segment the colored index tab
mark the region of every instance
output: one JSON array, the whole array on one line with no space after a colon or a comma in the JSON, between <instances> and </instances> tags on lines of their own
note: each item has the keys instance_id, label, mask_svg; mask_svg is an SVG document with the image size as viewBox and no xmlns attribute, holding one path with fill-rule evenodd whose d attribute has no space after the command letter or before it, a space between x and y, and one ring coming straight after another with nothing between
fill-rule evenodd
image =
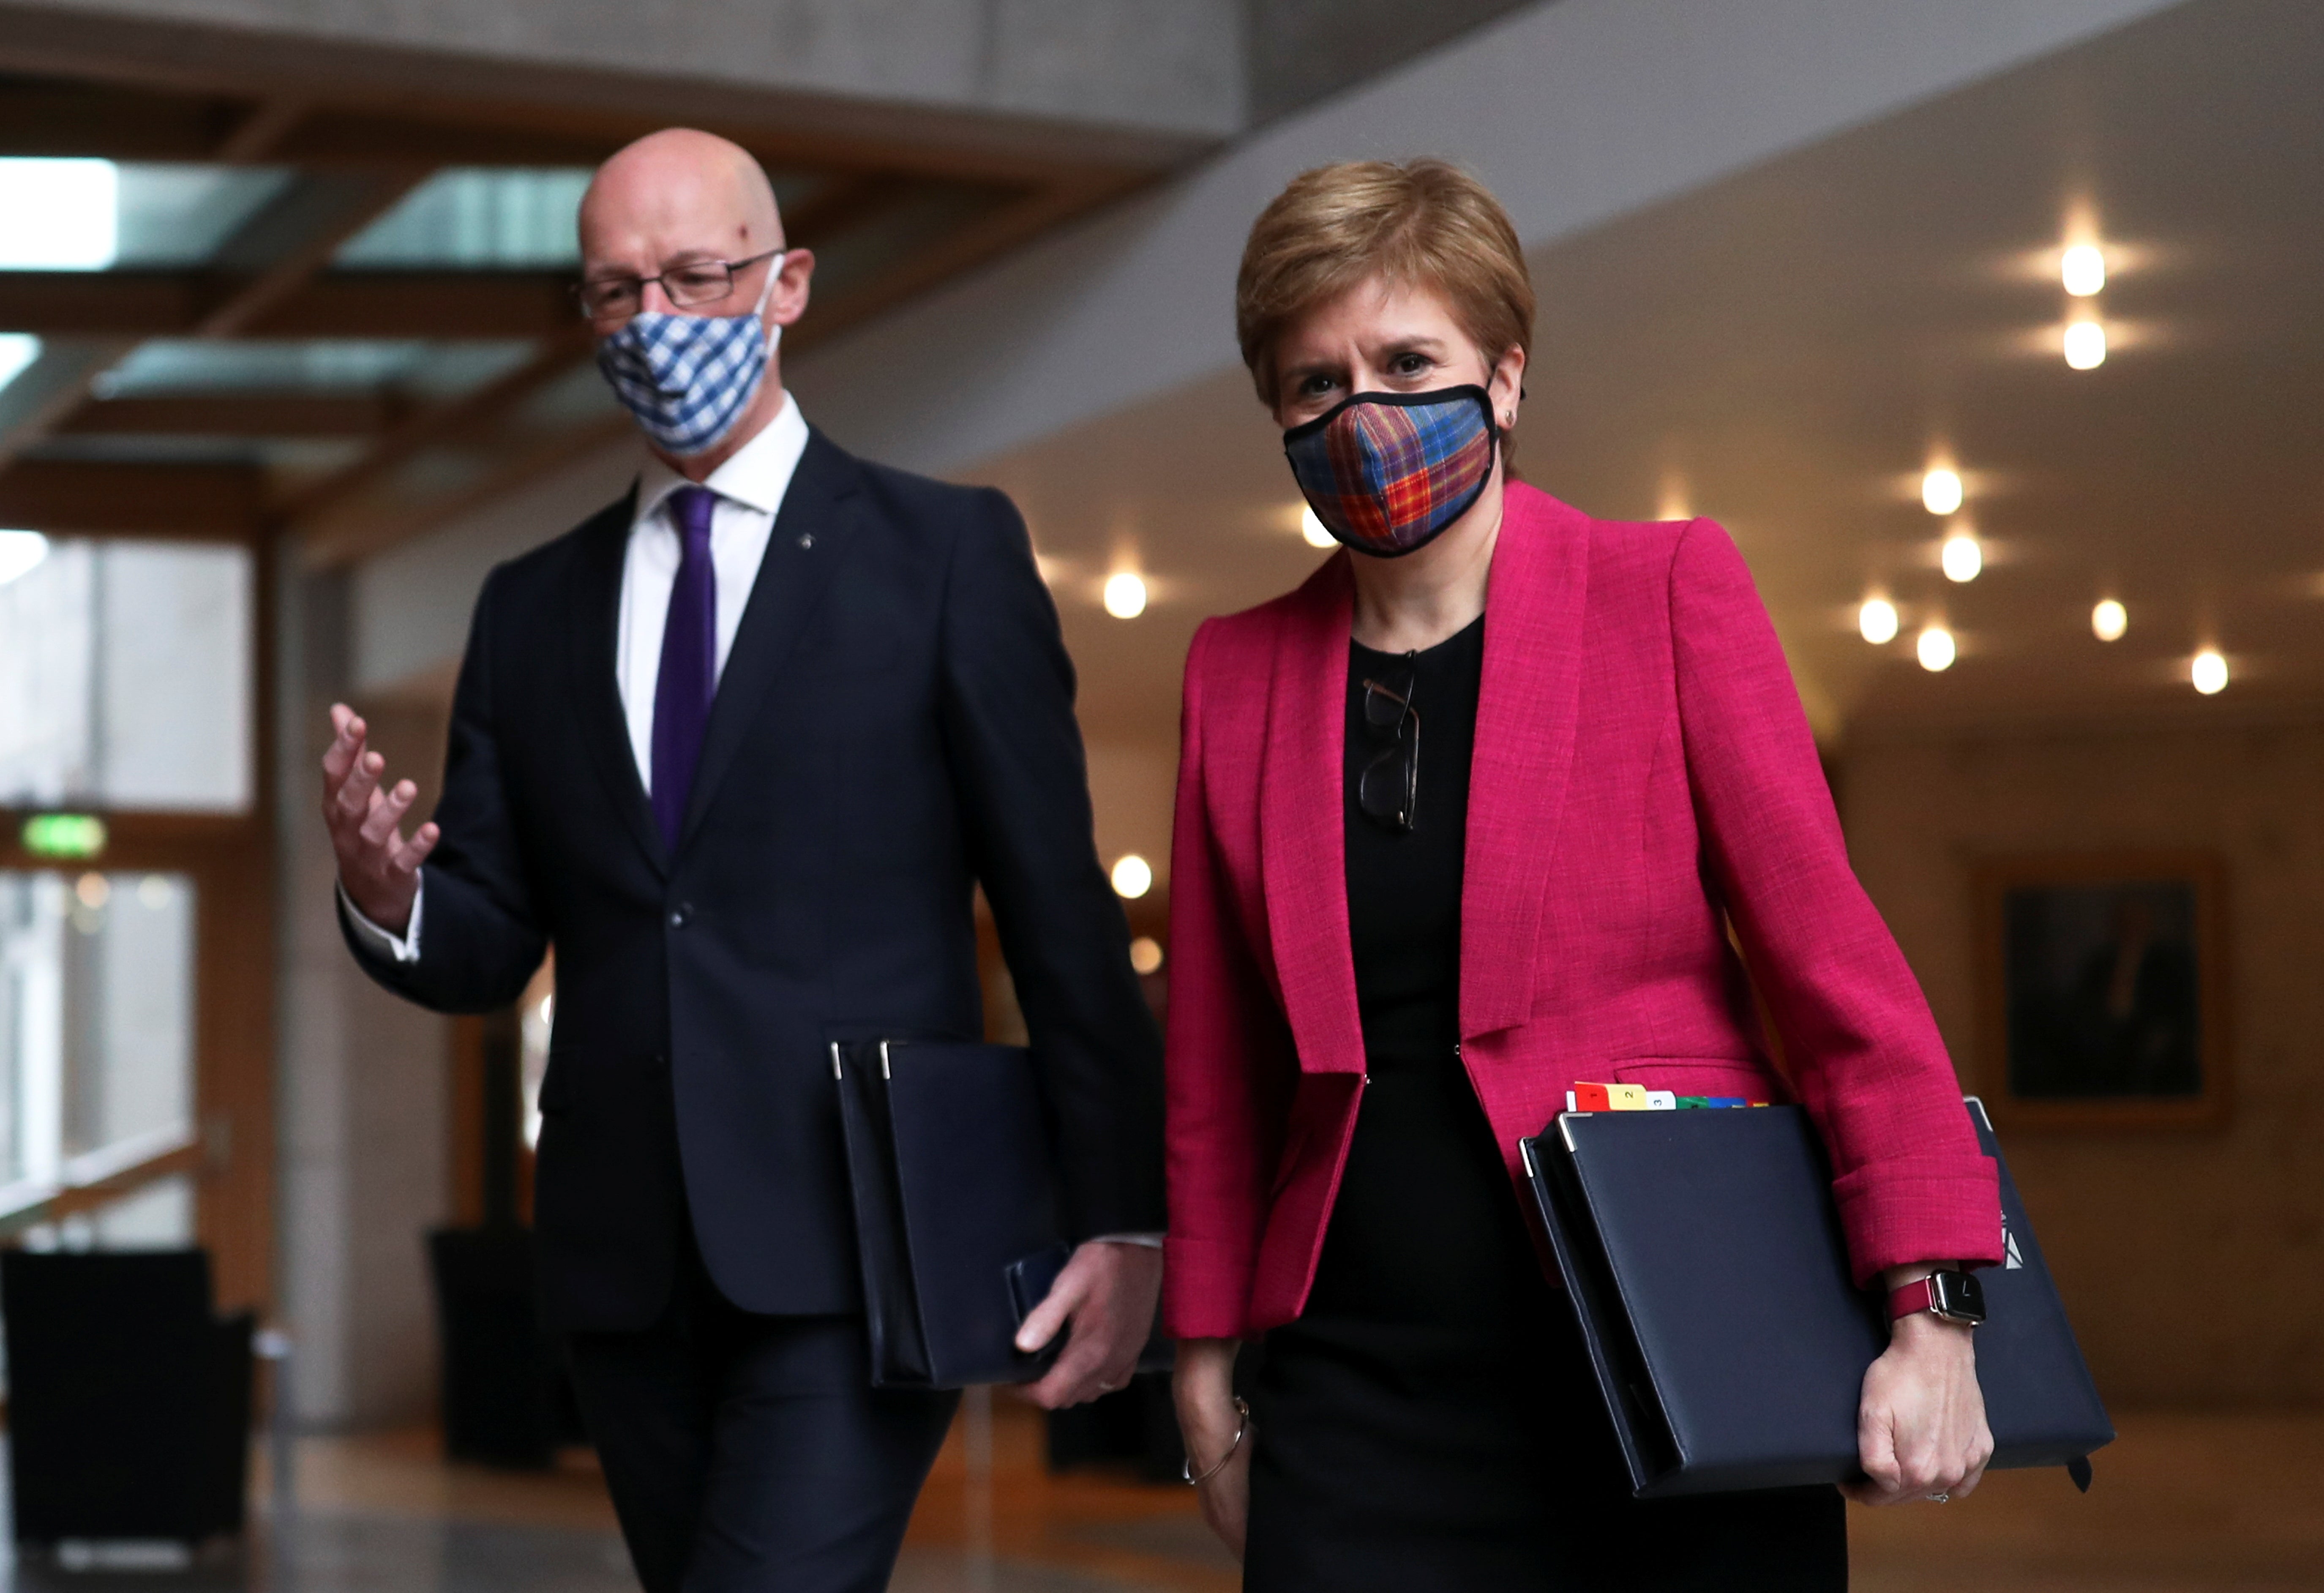
<instances>
[{"instance_id":1,"label":"colored index tab","mask_svg":"<svg viewBox=\"0 0 2324 1593\"><path fill-rule=\"evenodd\" d=\"M1646 1093L1646 1107L1651 1110L1676 1110L1676 1098L1673 1091L1648 1090Z\"/></svg>"},{"instance_id":2,"label":"colored index tab","mask_svg":"<svg viewBox=\"0 0 2324 1593\"><path fill-rule=\"evenodd\" d=\"M1675 1100L1675 1107L1680 1110L1704 1109L1711 1105L1711 1099L1703 1096L1677 1096Z\"/></svg>"},{"instance_id":3,"label":"colored index tab","mask_svg":"<svg viewBox=\"0 0 2324 1593\"><path fill-rule=\"evenodd\" d=\"M1647 1091L1641 1086L1628 1084L1614 1084L1607 1087L1609 1110L1618 1111L1647 1110Z\"/></svg>"},{"instance_id":4,"label":"colored index tab","mask_svg":"<svg viewBox=\"0 0 2324 1593\"><path fill-rule=\"evenodd\" d=\"M1612 1110L1609 1099L1609 1086L1601 1083L1578 1083L1572 1095L1577 1103L1575 1110L1582 1111L1604 1111Z\"/></svg>"},{"instance_id":5,"label":"colored index tab","mask_svg":"<svg viewBox=\"0 0 2324 1593\"><path fill-rule=\"evenodd\" d=\"M1741 1097L1711 1097L1706 1101L1709 1107L1717 1109L1741 1108L1748 1106L1748 1100Z\"/></svg>"}]
</instances>

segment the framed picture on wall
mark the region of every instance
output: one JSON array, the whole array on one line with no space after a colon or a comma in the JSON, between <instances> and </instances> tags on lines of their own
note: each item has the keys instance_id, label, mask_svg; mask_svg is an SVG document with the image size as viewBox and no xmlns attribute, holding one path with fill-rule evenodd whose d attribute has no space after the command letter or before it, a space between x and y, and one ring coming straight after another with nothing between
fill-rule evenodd
<instances>
[{"instance_id":1,"label":"framed picture on wall","mask_svg":"<svg viewBox=\"0 0 2324 1593\"><path fill-rule=\"evenodd\" d=\"M1997 1120L2024 1128L2095 1130L2206 1126L2224 1121L2230 1099L2225 877L2219 858L2209 852L2126 852L1992 860L1976 873L1980 1023L1977 1086Z\"/></svg>"}]
</instances>

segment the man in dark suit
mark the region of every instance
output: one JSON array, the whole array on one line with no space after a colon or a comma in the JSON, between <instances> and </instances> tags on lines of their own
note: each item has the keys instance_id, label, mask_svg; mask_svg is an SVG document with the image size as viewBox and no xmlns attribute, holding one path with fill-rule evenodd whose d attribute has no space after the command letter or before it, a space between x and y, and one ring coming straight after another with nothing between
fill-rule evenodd
<instances>
[{"instance_id":1,"label":"man in dark suit","mask_svg":"<svg viewBox=\"0 0 2324 1593\"><path fill-rule=\"evenodd\" d=\"M606 375L654 448L634 492L570 533L493 571L478 600L453 710L443 794L434 820L402 836L413 785L392 785L359 718L341 706L323 772L348 944L381 984L440 1011L486 1011L513 1000L554 944L558 992L539 1150L536 1221L544 1309L568 1340L580 1399L641 1579L651 1593L881 1588L956 1396L872 1388L829 1045L853 1037L981 1037L973 888L984 888L1055 1113L1076 1252L1020 1341L1071 1337L1034 1397L1057 1407L1123 1384L1154 1318L1162 1222L1159 1043L1128 962L1126 924L1096 859L1068 659L1020 518L1000 493L956 488L856 460L806 425L781 386L773 345L807 308L813 256L784 245L772 189L744 151L706 134L675 130L640 141L603 167L582 207L583 296Z\"/></svg>"}]
</instances>

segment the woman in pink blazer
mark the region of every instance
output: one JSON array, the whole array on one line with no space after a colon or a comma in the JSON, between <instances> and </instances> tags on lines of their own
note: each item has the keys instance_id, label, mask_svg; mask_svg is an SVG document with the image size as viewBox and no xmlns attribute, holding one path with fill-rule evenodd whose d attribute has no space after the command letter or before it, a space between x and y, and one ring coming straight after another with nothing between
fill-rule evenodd
<instances>
[{"instance_id":1,"label":"woman in pink blazer","mask_svg":"<svg viewBox=\"0 0 2324 1593\"><path fill-rule=\"evenodd\" d=\"M1517 1150L1583 1081L1803 1103L1822 1134L1858 1281L1903 1291L1932 1271L1998 1260L1997 1179L1970 1133L1951 1069L1914 978L1850 870L1824 778L1782 654L1738 550L1714 523L1600 521L1506 476L1506 443L1522 397L1534 300L1513 228L1489 193L1454 168L1429 161L1332 166L1298 178L1255 224L1237 288L1241 346L1310 508L1345 546L1295 593L1202 627L1187 659L1172 883L1167 1324L1181 1342L1176 1401L1207 1516L1240 1553L1251 1590L1844 1588L1843 1505L1830 1488L1635 1503L1569 1313L1547 1280L1518 1197ZM1861 1400L1864 1503L1965 1495L1990 1454L1969 1331L1923 1311L1900 1315ZM1787 1074L1770 1065L1743 959L1784 1043ZM1263 1339L1261 1364L1236 1398L1236 1351Z\"/></svg>"}]
</instances>

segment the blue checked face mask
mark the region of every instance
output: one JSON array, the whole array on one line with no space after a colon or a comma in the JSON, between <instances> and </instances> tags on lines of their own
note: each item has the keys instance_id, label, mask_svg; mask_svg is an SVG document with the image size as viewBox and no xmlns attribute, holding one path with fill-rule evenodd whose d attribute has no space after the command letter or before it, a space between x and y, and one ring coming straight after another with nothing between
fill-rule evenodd
<instances>
[{"instance_id":1,"label":"blue checked face mask","mask_svg":"<svg viewBox=\"0 0 2324 1593\"><path fill-rule=\"evenodd\" d=\"M597 364L613 391L649 437L666 453L682 458L710 450L731 431L758 394L781 330L766 328L761 317L784 260L779 253L770 259L766 285L751 313L719 318L641 310L597 345Z\"/></svg>"}]
</instances>

